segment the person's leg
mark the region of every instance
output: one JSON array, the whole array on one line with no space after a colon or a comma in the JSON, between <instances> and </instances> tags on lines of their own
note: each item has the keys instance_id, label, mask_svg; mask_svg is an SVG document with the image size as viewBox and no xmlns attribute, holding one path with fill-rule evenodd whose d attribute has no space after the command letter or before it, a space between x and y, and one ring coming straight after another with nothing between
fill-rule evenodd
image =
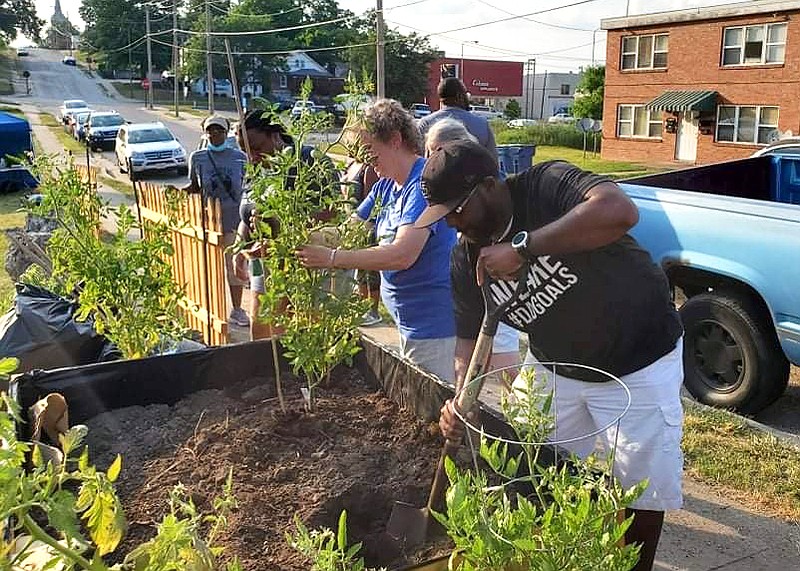
<instances>
[{"instance_id":1,"label":"person's leg","mask_svg":"<svg viewBox=\"0 0 800 571\"><path fill-rule=\"evenodd\" d=\"M234 309L241 309L241 303L243 292L243 286L230 284L229 287L231 297L232 305Z\"/></svg>"},{"instance_id":2,"label":"person's leg","mask_svg":"<svg viewBox=\"0 0 800 571\"><path fill-rule=\"evenodd\" d=\"M226 279L228 283L232 307L229 318L229 321L238 326L245 327L249 326L249 320L246 313L241 309L241 303L243 291L244 281L236 275L234 268L233 255L227 248L235 242L235 233L231 233L224 234L223 238L226 249L224 256L225 269Z\"/></svg>"},{"instance_id":3,"label":"person's leg","mask_svg":"<svg viewBox=\"0 0 800 571\"><path fill-rule=\"evenodd\" d=\"M621 379L630 390L631 405L619 421L619 428L615 424L600 436L606 451L613 453L613 472L623 487L628 488L646 479L650 482L648 487L627 513L635 515L633 522L626 534L626 542L641 544L640 559L635 571L649 571L653 565L666 510L680 509L682 505L682 474L683 456L680 448L683 414L680 398L680 388L683 378L682 341L674 350L654 363ZM624 411L626 399L622 387L603 383L590 386L588 394L588 405L598 427L607 426Z\"/></svg>"},{"instance_id":4,"label":"person's leg","mask_svg":"<svg viewBox=\"0 0 800 571\"><path fill-rule=\"evenodd\" d=\"M500 323L494 338L491 358L488 371L496 371L500 370L501 380L506 387L510 387L512 381L517 376L519 364L521 360L519 346L519 338L520 332L505 324Z\"/></svg>"},{"instance_id":5,"label":"person's leg","mask_svg":"<svg viewBox=\"0 0 800 571\"><path fill-rule=\"evenodd\" d=\"M409 339L400 335L400 351L402 356L422 369L435 375L441 379L451 384L455 382L455 370L454 361L456 338L452 337L435 339Z\"/></svg>"}]
</instances>

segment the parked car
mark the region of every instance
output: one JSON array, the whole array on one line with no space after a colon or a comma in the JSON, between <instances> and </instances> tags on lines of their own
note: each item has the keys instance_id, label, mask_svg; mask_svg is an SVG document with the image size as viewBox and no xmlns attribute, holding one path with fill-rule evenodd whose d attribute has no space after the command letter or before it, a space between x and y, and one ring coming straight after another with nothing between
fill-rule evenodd
<instances>
[{"instance_id":1,"label":"parked car","mask_svg":"<svg viewBox=\"0 0 800 571\"><path fill-rule=\"evenodd\" d=\"M575 122L575 118L571 114L561 112L563 113L557 113L548 118L547 122L553 124L562 123L571 123Z\"/></svg>"},{"instance_id":2,"label":"parked car","mask_svg":"<svg viewBox=\"0 0 800 571\"><path fill-rule=\"evenodd\" d=\"M533 119L527 119L519 118L508 121L507 126L511 128L522 128L535 125L537 124L537 121Z\"/></svg>"},{"instance_id":3,"label":"parked car","mask_svg":"<svg viewBox=\"0 0 800 571\"><path fill-rule=\"evenodd\" d=\"M104 146L110 146L114 145L119 129L125 122L122 116L113 110L108 112L93 112L89 114L84 127L86 144L91 148L102 150Z\"/></svg>"},{"instance_id":4,"label":"parked car","mask_svg":"<svg viewBox=\"0 0 800 571\"><path fill-rule=\"evenodd\" d=\"M24 47L19 47L21 48L18 48L16 53L18 57L30 56L29 55L29 51L28 49Z\"/></svg>"},{"instance_id":5,"label":"parked car","mask_svg":"<svg viewBox=\"0 0 800 571\"><path fill-rule=\"evenodd\" d=\"M63 60L62 58L62 63L66 65L72 66L76 66L77 64L76 58L73 56L64 56Z\"/></svg>"},{"instance_id":6,"label":"parked car","mask_svg":"<svg viewBox=\"0 0 800 571\"><path fill-rule=\"evenodd\" d=\"M431 113L431 109L428 104L420 103L416 103L411 105L410 110L414 117L419 119L428 115Z\"/></svg>"},{"instance_id":7,"label":"parked car","mask_svg":"<svg viewBox=\"0 0 800 571\"><path fill-rule=\"evenodd\" d=\"M91 110L86 102L78 99L72 100L64 100L59 110L59 118L63 124L67 124L69 119L70 115L81 112L89 112Z\"/></svg>"},{"instance_id":8,"label":"parked car","mask_svg":"<svg viewBox=\"0 0 800 571\"><path fill-rule=\"evenodd\" d=\"M502 118L503 114L490 106L484 105L470 105L470 111L474 114L480 116L488 120Z\"/></svg>"},{"instance_id":9,"label":"parked car","mask_svg":"<svg viewBox=\"0 0 800 571\"><path fill-rule=\"evenodd\" d=\"M320 113L326 111L325 107L319 106L310 100L296 100L290 112L292 118L295 119L299 117L304 113Z\"/></svg>"},{"instance_id":10,"label":"parked car","mask_svg":"<svg viewBox=\"0 0 800 571\"><path fill-rule=\"evenodd\" d=\"M188 173L187 153L184 148L169 130L160 122L153 123L129 124L121 124L116 138L115 153L120 172L126 172L131 176L135 173L142 173L147 171L175 169L178 174L184 175Z\"/></svg>"},{"instance_id":11,"label":"parked car","mask_svg":"<svg viewBox=\"0 0 800 571\"><path fill-rule=\"evenodd\" d=\"M775 141L753 153L751 156L755 157L767 155L800 155L800 137L792 137Z\"/></svg>"},{"instance_id":12,"label":"parked car","mask_svg":"<svg viewBox=\"0 0 800 571\"><path fill-rule=\"evenodd\" d=\"M800 183L794 174L800 169L800 156L766 155L629 179L618 183L639 208L639 222L630 232L664 270L672 287L682 292L686 299L680 309L684 327L684 385L690 393L704 404L734 409L743 414L755 414L778 398L787 387L791 363L800 367L800 280L800 264L796 263L800 246Z\"/></svg>"},{"instance_id":13,"label":"parked car","mask_svg":"<svg viewBox=\"0 0 800 571\"><path fill-rule=\"evenodd\" d=\"M85 124L92 112L86 111L82 111L77 113L73 114L68 117L68 122L65 127L68 133L79 142L84 141L85 129Z\"/></svg>"}]
</instances>

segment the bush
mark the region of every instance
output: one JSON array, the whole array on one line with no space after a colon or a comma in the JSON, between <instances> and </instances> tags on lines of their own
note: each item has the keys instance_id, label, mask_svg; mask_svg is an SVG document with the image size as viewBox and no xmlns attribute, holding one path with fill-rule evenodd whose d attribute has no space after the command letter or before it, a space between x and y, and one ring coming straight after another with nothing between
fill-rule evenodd
<instances>
[{"instance_id":1,"label":"bush","mask_svg":"<svg viewBox=\"0 0 800 571\"><path fill-rule=\"evenodd\" d=\"M491 122L497 144L533 144L539 146L559 146L583 150L583 132L573 125L543 123L522 128L509 128L506 124L498 122ZM601 139L600 134L589 133L586 146L592 147L591 137L598 137L596 150L600 150Z\"/></svg>"},{"instance_id":2,"label":"bush","mask_svg":"<svg viewBox=\"0 0 800 571\"><path fill-rule=\"evenodd\" d=\"M512 99L507 104L504 111L504 114L507 119L516 119L521 117L521 109L519 104L516 100Z\"/></svg>"}]
</instances>

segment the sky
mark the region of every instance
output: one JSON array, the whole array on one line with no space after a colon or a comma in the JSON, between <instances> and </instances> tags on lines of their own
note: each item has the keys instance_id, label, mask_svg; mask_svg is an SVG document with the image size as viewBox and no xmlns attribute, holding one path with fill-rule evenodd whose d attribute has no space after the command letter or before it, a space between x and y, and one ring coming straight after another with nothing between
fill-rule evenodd
<instances>
[{"instance_id":1,"label":"sky","mask_svg":"<svg viewBox=\"0 0 800 571\"><path fill-rule=\"evenodd\" d=\"M535 57L537 71L566 72L576 70L593 62L603 63L605 56L605 32L599 29L601 19L626 15L626 11L631 15L713 5L728 4L742 0L587 0L448 0L383 0L386 25L405 33L414 32L428 36L433 45L452 57L524 61ZM340 6L359 14L376 6L376 0L339 0ZM73 23L83 26L78 13L81 0L61 0L62 10ZM54 0L36 0L38 15L48 21L53 12ZM546 10L550 11L502 22L495 21ZM559 7L577 3L578 5L552 10Z\"/></svg>"}]
</instances>

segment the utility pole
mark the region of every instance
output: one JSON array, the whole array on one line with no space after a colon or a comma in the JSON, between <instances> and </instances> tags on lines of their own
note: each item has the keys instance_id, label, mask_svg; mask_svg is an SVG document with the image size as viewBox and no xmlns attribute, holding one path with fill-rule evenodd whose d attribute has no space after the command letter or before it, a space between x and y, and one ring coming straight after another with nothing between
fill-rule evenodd
<instances>
[{"instance_id":1,"label":"utility pole","mask_svg":"<svg viewBox=\"0 0 800 571\"><path fill-rule=\"evenodd\" d=\"M376 43L377 63L376 67L377 93L377 98L385 98L385 46L384 27L383 0L377 0L376 25L377 25L376 36Z\"/></svg>"},{"instance_id":2,"label":"utility pole","mask_svg":"<svg viewBox=\"0 0 800 571\"><path fill-rule=\"evenodd\" d=\"M151 47L150 24L150 9L149 5L145 5L146 25L146 32L147 64L147 71L148 101L147 107L153 110L153 87L151 79L152 73L152 54Z\"/></svg>"},{"instance_id":3,"label":"utility pole","mask_svg":"<svg viewBox=\"0 0 800 571\"><path fill-rule=\"evenodd\" d=\"M210 0L206 0L205 5L206 27L206 53L207 75L208 109L209 114L214 114L214 86L212 68L211 39L211 35Z\"/></svg>"},{"instance_id":4,"label":"utility pole","mask_svg":"<svg viewBox=\"0 0 800 571\"><path fill-rule=\"evenodd\" d=\"M179 117L179 67L177 25L177 0L173 0L173 40L172 59L173 81L173 88L174 108L175 118Z\"/></svg>"},{"instance_id":5,"label":"utility pole","mask_svg":"<svg viewBox=\"0 0 800 571\"><path fill-rule=\"evenodd\" d=\"M542 90L542 95L540 111L540 119L543 119L544 107L546 93L547 79L548 72L545 69Z\"/></svg>"},{"instance_id":6,"label":"utility pole","mask_svg":"<svg viewBox=\"0 0 800 571\"><path fill-rule=\"evenodd\" d=\"M528 87L527 92L528 98L526 104L525 117L531 119L533 118L533 113L535 94L535 81L536 59L533 58L528 60L529 66L529 75L527 85Z\"/></svg>"}]
</instances>

